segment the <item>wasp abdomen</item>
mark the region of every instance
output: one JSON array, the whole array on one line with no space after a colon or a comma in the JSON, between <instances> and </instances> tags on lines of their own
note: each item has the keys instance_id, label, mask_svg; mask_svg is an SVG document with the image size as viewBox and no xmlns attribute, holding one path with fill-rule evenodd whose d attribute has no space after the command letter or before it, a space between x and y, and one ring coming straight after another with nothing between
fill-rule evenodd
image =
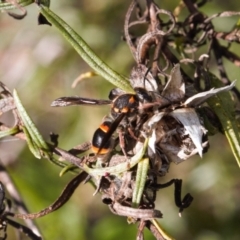
<instances>
[{"instance_id":1,"label":"wasp abdomen","mask_svg":"<svg viewBox=\"0 0 240 240\"><path fill-rule=\"evenodd\" d=\"M108 121L104 121L100 126L95 132L93 136L92 143L92 151L97 154L105 154L109 152L111 148L112 140L110 137L106 142L103 142L106 135L109 131L111 127L112 123Z\"/></svg>"}]
</instances>

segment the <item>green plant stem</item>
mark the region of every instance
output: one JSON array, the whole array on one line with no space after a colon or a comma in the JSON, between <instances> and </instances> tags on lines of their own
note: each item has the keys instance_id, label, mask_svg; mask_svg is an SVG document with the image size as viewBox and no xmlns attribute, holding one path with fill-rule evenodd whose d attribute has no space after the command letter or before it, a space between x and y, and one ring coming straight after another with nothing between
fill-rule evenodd
<instances>
[{"instance_id":1,"label":"green plant stem","mask_svg":"<svg viewBox=\"0 0 240 240\"><path fill-rule=\"evenodd\" d=\"M137 167L136 184L133 192L132 205L134 207L138 207L138 206L140 203L142 195L144 190L147 177L148 170L149 166L149 158L145 158L139 162Z\"/></svg>"}]
</instances>

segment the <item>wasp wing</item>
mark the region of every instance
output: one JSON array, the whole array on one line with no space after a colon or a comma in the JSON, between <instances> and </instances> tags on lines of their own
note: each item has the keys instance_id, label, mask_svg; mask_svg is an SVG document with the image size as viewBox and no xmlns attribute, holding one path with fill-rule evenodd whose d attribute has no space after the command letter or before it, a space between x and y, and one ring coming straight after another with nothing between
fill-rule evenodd
<instances>
[{"instance_id":1,"label":"wasp wing","mask_svg":"<svg viewBox=\"0 0 240 240\"><path fill-rule=\"evenodd\" d=\"M56 107L62 107L74 105L93 105L91 106L98 105L107 105L113 103L111 102L113 101L109 100L93 99L80 97L75 96L71 97L62 97L55 100L51 103L51 106Z\"/></svg>"}]
</instances>

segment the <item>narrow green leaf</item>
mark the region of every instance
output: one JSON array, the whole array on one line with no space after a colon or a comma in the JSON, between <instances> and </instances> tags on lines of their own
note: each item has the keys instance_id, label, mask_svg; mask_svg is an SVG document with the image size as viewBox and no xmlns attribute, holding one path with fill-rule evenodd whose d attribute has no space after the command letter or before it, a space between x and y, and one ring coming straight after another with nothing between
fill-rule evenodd
<instances>
[{"instance_id":1,"label":"narrow green leaf","mask_svg":"<svg viewBox=\"0 0 240 240\"><path fill-rule=\"evenodd\" d=\"M20 117L22 121L24 126L27 130L31 139L30 143L31 142L33 142L39 149L41 153L41 156L47 157L47 158L51 159L51 156L50 151L48 146L41 135L37 129L35 125L31 119L28 115L21 102L17 94L16 90L14 90L13 93L14 100Z\"/></svg>"},{"instance_id":2,"label":"narrow green leaf","mask_svg":"<svg viewBox=\"0 0 240 240\"><path fill-rule=\"evenodd\" d=\"M238 129L238 125L234 115L235 110L234 106L234 102L231 96L230 92L223 92L221 93L216 95L207 100L207 102L212 109L213 109L215 113L218 117L221 123L224 133L226 136L230 145L232 151L239 166L240 168L240 138ZM219 79L214 75L212 73L208 73L211 80L211 85L214 87L222 87L223 85Z\"/></svg>"},{"instance_id":3,"label":"narrow green leaf","mask_svg":"<svg viewBox=\"0 0 240 240\"><path fill-rule=\"evenodd\" d=\"M39 132L31 119L28 115L21 102L17 94L16 90L13 91L13 96L18 113L23 125L22 128L25 134L27 143L30 150L36 158L46 157L44 158L46 158L56 165L61 167L63 168L67 166L67 164L61 161L55 159L52 155L52 153L47 144Z\"/></svg>"},{"instance_id":4,"label":"narrow green leaf","mask_svg":"<svg viewBox=\"0 0 240 240\"><path fill-rule=\"evenodd\" d=\"M78 168L74 165L67 165L60 171L59 176L61 177L65 174L70 171L75 171L73 170L80 169Z\"/></svg>"},{"instance_id":5,"label":"narrow green leaf","mask_svg":"<svg viewBox=\"0 0 240 240\"><path fill-rule=\"evenodd\" d=\"M31 134L30 134L25 126L22 127L22 128L26 138L26 143L27 141L28 147L29 149L36 158L41 159L41 154L40 150L36 144L33 140L31 136Z\"/></svg>"},{"instance_id":6,"label":"narrow green leaf","mask_svg":"<svg viewBox=\"0 0 240 240\"><path fill-rule=\"evenodd\" d=\"M86 62L100 75L111 83L127 92L134 93L134 91L131 86L129 80L124 76L116 72L112 69L98 57L82 38L65 22L58 16L54 13L46 6L40 5L40 12L48 21L50 23L57 28L60 32L73 47L79 54L83 59Z\"/></svg>"},{"instance_id":7,"label":"narrow green leaf","mask_svg":"<svg viewBox=\"0 0 240 240\"><path fill-rule=\"evenodd\" d=\"M3 10L9 10L16 9L17 7L17 5L16 4L12 4L11 1L7 2L3 2L0 0L0 11ZM20 0L16 3L20 6L23 7L31 4L35 2L34 0Z\"/></svg>"},{"instance_id":8,"label":"narrow green leaf","mask_svg":"<svg viewBox=\"0 0 240 240\"><path fill-rule=\"evenodd\" d=\"M5 136L13 135L19 132L19 130L18 126L13 126L15 127L2 131L0 131L0 138L7 137Z\"/></svg>"},{"instance_id":9,"label":"narrow green leaf","mask_svg":"<svg viewBox=\"0 0 240 240\"><path fill-rule=\"evenodd\" d=\"M136 184L133 192L132 205L134 207L138 207L138 206L140 203L142 195L144 190L145 184L147 177L148 170L149 166L149 159L147 158L145 158L139 162L137 167Z\"/></svg>"},{"instance_id":10,"label":"narrow green leaf","mask_svg":"<svg viewBox=\"0 0 240 240\"><path fill-rule=\"evenodd\" d=\"M82 169L88 173L90 175L96 178L102 176L106 175L106 173L113 175L119 174L123 172L127 171L134 166L139 163L145 154L148 143L148 139L146 139L142 148L139 152L128 161L119 164L115 166L110 167L98 168L94 169L90 168L85 164L84 164Z\"/></svg>"}]
</instances>

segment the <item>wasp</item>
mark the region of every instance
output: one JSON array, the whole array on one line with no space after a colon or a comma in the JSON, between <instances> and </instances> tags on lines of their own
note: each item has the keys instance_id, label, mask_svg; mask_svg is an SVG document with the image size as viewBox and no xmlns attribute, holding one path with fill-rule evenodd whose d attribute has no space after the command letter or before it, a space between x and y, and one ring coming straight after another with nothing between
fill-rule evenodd
<instances>
[{"instance_id":1,"label":"wasp","mask_svg":"<svg viewBox=\"0 0 240 240\"><path fill-rule=\"evenodd\" d=\"M109 100L97 99L86 98L80 97L62 97L57 99L52 102L51 106L58 107L68 106L73 105L90 105L94 106L105 105L111 105L111 114L104 118L104 119L97 130L94 132L92 140L92 151L98 155L104 155L108 154L114 145L113 141L112 136L120 124L125 119L125 126L136 117L141 105L152 102L152 96L148 92L148 91L142 88L135 88L136 94L126 93L119 89L115 89L111 90L109 96ZM126 155L125 151L123 155Z\"/></svg>"},{"instance_id":2,"label":"wasp","mask_svg":"<svg viewBox=\"0 0 240 240\"><path fill-rule=\"evenodd\" d=\"M120 125L126 130L128 127L128 131L122 131L126 134L129 130L132 138L137 138L134 133L139 132L140 126L146 118L146 112L151 113L152 106L158 105L161 100L159 95L158 84L156 78L155 80L147 67L139 63L132 71L129 80L135 92L135 94L125 92L118 88L112 89L108 95L109 100L94 99L79 97L62 97L55 100L51 105L52 106L58 107L74 105L111 105L111 114L105 118L99 127L95 132L92 139L92 151L98 155L103 155L108 153L112 149L113 143L111 136ZM130 123L134 123L137 117L141 119L133 127L129 126ZM119 136L120 146L122 146L121 142L125 141L121 138ZM127 155L124 151L124 147L121 147L125 156ZM127 134L124 139L128 138ZM134 128L134 132L130 130Z\"/></svg>"}]
</instances>

